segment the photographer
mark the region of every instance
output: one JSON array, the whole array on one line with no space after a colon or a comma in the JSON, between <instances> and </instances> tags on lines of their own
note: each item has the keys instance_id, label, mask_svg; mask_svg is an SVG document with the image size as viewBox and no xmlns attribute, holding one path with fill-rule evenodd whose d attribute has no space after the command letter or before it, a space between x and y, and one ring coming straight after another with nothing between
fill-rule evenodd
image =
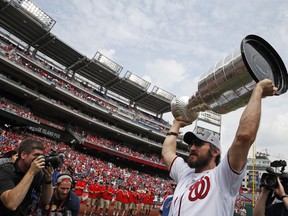
<instances>
[{"instance_id":1,"label":"photographer","mask_svg":"<svg viewBox=\"0 0 288 216\"><path fill-rule=\"evenodd\" d=\"M273 191L267 187L266 186L262 186L260 195L257 201L253 211L253 216L287 216L288 214L288 196L285 192L284 188L281 182L279 177L277 177L278 187L274 188ZM282 200L282 202L275 203L270 205L268 204L266 207L267 200L269 204L270 203L272 203L268 199L271 194L274 191L278 199Z\"/></svg>"},{"instance_id":2,"label":"photographer","mask_svg":"<svg viewBox=\"0 0 288 216\"><path fill-rule=\"evenodd\" d=\"M52 198L48 204L43 206L42 210L41 215L48 215L46 216L55 215L63 215L67 216L69 215L74 216L78 216L80 208L80 201L78 197L71 189L72 189L74 180L73 179L69 174L63 173L58 176L56 182L57 182Z\"/></svg>"},{"instance_id":3,"label":"photographer","mask_svg":"<svg viewBox=\"0 0 288 216\"><path fill-rule=\"evenodd\" d=\"M53 193L52 179L53 167L47 166L45 168L45 160L43 154L44 144L41 142L31 138L27 138L20 143L18 147L18 159L13 163L7 163L0 166L0 211L1 215L7 215L11 216L22 215L27 215L29 212L29 208L32 203L32 191L40 191L42 188L42 192L39 198L39 203L46 204L50 201Z\"/></svg>"}]
</instances>

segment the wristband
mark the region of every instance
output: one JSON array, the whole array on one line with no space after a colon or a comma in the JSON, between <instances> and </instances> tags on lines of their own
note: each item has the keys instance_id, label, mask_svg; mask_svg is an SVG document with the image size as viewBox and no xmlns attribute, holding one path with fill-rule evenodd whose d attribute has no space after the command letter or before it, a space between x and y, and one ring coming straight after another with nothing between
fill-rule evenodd
<instances>
[{"instance_id":1,"label":"wristband","mask_svg":"<svg viewBox=\"0 0 288 216\"><path fill-rule=\"evenodd\" d=\"M281 196L280 199L281 200L282 200L286 197L288 197L288 195L283 195L285 196Z\"/></svg>"},{"instance_id":2,"label":"wristband","mask_svg":"<svg viewBox=\"0 0 288 216\"><path fill-rule=\"evenodd\" d=\"M165 135L167 136L171 136L170 135L178 137L178 133L174 132L169 132Z\"/></svg>"}]
</instances>

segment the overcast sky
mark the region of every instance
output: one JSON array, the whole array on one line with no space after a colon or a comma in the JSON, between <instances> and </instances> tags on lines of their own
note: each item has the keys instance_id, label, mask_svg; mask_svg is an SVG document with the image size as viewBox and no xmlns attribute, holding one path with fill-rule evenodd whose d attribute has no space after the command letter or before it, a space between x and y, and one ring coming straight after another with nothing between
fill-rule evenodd
<instances>
[{"instance_id":1,"label":"overcast sky","mask_svg":"<svg viewBox=\"0 0 288 216\"><path fill-rule=\"evenodd\" d=\"M271 44L282 58L286 66L288 62L288 0L238 0L154 0L61 0L53 1L39 0L32 1L57 21L51 32L87 57L92 58L97 51L102 53L123 67L120 77L128 70L152 83L148 92L155 85L178 96L186 95L191 96L197 89L197 83L201 75L207 72L209 68L239 47L243 38L250 34L254 34L263 38ZM256 142L256 151L266 152L265 150L276 159L288 159L288 93L263 100L263 112L261 124ZM227 151L233 140L243 108L222 116L222 129L221 140L223 152ZM172 116L170 112L163 117L168 121L172 123ZM194 126L190 126L191 131Z\"/></svg>"}]
</instances>

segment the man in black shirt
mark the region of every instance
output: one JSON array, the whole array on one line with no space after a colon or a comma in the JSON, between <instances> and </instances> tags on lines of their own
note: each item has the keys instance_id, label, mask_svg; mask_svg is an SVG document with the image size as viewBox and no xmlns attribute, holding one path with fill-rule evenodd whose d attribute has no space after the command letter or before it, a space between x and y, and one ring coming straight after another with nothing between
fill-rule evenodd
<instances>
[{"instance_id":1,"label":"man in black shirt","mask_svg":"<svg viewBox=\"0 0 288 216\"><path fill-rule=\"evenodd\" d=\"M39 198L39 203L47 204L51 199L53 192L52 179L53 167L47 166L45 168L45 160L43 155L44 145L42 142L31 138L27 138L20 143L18 147L18 158L15 163L8 163L1 165L0 170L0 215L7 215L11 216L22 215L27 215L29 211L29 208L32 203L32 190L40 191L41 186L43 188Z\"/></svg>"}]
</instances>

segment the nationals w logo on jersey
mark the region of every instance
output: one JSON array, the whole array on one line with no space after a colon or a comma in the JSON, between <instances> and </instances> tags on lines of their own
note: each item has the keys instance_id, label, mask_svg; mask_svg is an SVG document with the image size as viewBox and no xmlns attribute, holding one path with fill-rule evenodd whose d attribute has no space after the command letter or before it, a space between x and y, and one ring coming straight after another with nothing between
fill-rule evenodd
<instances>
[{"instance_id":1,"label":"nationals w logo on jersey","mask_svg":"<svg viewBox=\"0 0 288 216\"><path fill-rule=\"evenodd\" d=\"M193 185L189 187L189 193L188 198L190 201L194 201L198 199L204 199L207 195L210 189L210 180L208 176L203 176L202 178Z\"/></svg>"}]
</instances>

